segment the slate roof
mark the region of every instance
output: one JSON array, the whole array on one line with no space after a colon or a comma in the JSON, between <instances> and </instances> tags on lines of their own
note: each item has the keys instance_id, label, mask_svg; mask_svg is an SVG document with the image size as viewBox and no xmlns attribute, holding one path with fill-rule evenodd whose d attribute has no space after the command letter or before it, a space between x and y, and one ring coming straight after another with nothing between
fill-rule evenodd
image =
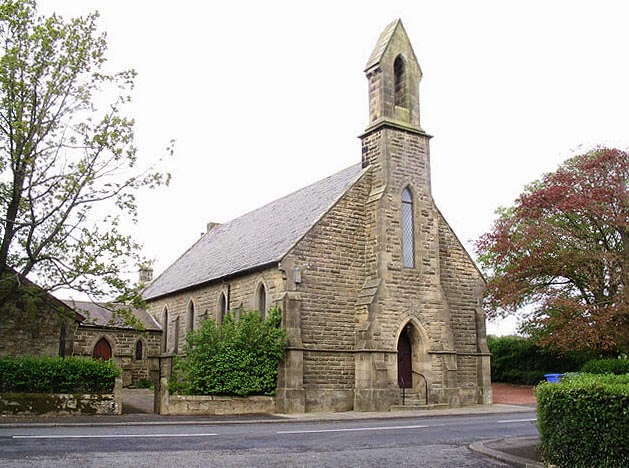
<instances>
[{"instance_id":1,"label":"slate roof","mask_svg":"<svg viewBox=\"0 0 629 468\"><path fill-rule=\"evenodd\" d=\"M85 317L85 320L81 322L81 326L94 327L101 327L121 329L134 329L132 326L123 324L122 319L112 320L113 310L122 306L114 304L110 306L106 306L102 304L85 301L63 300L64 303L78 313ZM160 326L146 310L140 309L133 309L133 313L147 331L157 331L162 330Z\"/></svg>"},{"instance_id":2,"label":"slate roof","mask_svg":"<svg viewBox=\"0 0 629 468\"><path fill-rule=\"evenodd\" d=\"M356 164L320 181L299 190L229 222L215 227L204 235L145 289L143 295L145 299L153 299L228 276L280 261L294 246L361 176L364 172L360 164Z\"/></svg>"}]
</instances>

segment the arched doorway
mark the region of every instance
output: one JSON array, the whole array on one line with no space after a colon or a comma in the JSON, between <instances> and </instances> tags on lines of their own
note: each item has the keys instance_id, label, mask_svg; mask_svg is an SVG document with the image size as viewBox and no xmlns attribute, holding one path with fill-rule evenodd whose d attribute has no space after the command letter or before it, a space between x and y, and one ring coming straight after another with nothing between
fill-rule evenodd
<instances>
[{"instance_id":1,"label":"arched doorway","mask_svg":"<svg viewBox=\"0 0 629 468\"><path fill-rule=\"evenodd\" d=\"M111 346L107 340L103 337L95 344L92 356L95 360L96 359L108 360L112 358L112 350Z\"/></svg>"},{"instance_id":2,"label":"arched doorway","mask_svg":"<svg viewBox=\"0 0 629 468\"><path fill-rule=\"evenodd\" d=\"M413 388L412 354L412 346L410 337L408 331L408 327L404 327L399 337L397 346L398 364L398 384L400 388Z\"/></svg>"}]
</instances>

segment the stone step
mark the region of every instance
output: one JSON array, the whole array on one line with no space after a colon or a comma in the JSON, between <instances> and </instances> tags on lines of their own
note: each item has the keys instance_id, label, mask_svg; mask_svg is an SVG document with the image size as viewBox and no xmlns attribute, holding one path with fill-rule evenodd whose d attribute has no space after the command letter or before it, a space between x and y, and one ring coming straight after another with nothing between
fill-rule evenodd
<instances>
[{"instance_id":1,"label":"stone step","mask_svg":"<svg viewBox=\"0 0 629 468\"><path fill-rule=\"evenodd\" d=\"M437 409L445 409L449 407L449 405L444 403L438 404L429 404L427 405L422 403L420 404L408 404L408 402L404 405L392 405L389 410L390 412L403 411L417 411Z\"/></svg>"}]
</instances>

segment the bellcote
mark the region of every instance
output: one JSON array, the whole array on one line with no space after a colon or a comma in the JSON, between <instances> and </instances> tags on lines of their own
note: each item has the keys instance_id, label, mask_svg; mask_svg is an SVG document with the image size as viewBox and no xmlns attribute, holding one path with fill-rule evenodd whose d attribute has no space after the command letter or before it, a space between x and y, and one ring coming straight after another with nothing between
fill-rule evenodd
<instances>
[{"instance_id":1,"label":"bellcote","mask_svg":"<svg viewBox=\"0 0 629 468\"><path fill-rule=\"evenodd\" d=\"M369 130L383 123L391 124L411 130L423 132L420 126L419 91L419 83L422 77L421 69L401 20L397 19L385 28L366 66L365 72L369 82L369 101L370 111Z\"/></svg>"}]
</instances>

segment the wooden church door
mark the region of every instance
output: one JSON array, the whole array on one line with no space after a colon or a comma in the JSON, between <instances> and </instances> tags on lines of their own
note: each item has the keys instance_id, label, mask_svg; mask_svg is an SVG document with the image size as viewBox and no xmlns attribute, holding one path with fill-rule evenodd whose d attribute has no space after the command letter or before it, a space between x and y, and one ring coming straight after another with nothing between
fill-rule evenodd
<instances>
[{"instance_id":1,"label":"wooden church door","mask_svg":"<svg viewBox=\"0 0 629 468\"><path fill-rule=\"evenodd\" d=\"M105 338L101 338L96 344L93 351L93 358L98 359L108 360L112 358L112 350L110 345Z\"/></svg>"},{"instance_id":2,"label":"wooden church door","mask_svg":"<svg viewBox=\"0 0 629 468\"><path fill-rule=\"evenodd\" d=\"M400 388L412 388L412 348L410 338L405 327L399 337L397 348L398 360L398 384Z\"/></svg>"}]
</instances>

